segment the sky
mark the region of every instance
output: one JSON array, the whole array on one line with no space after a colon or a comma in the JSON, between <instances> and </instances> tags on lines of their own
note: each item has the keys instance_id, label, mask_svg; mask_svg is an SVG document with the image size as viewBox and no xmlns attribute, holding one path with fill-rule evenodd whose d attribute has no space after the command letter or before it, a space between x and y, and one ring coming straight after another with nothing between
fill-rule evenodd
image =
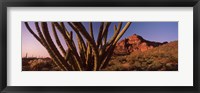
<instances>
[{"instance_id":1,"label":"sky","mask_svg":"<svg viewBox=\"0 0 200 93\"><path fill-rule=\"evenodd\" d=\"M167 41L168 42L178 40L178 22L132 22L132 23L120 40L121 40L134 34L140 35L141 36L145 39L150 41L163 42ZM22 46L22 57L25 57L26 53L28 54L28 57L49 57L49 55L45 48L36 40L28 30L25 25L23 21L22 23ZM101 22L93 22L93 31L95 39L96 39L99 31L100 23ZM114 29L113 27L119 23L117 22L112 22L108 30L108 38L112 37L113 33L114 33ZM52 38L54 43L55 41L52 30L51 24L52 23L48 22L49 31ZM57 33L60 38L62 44L64 48L67 48L61 34L57 31ZM35 27L34 22L28 22L33 31L37 34L36 28ZM86 28L87 31L89 31L89 22L83 22L83 24ZM73 31L73 30L65 21L64 23L68 31ZM73 33L73 37L75 44L76 42L76 36L74 31ZM122 28L125 26L126 22L123 22Z\"/></svg>"}]
</instances>

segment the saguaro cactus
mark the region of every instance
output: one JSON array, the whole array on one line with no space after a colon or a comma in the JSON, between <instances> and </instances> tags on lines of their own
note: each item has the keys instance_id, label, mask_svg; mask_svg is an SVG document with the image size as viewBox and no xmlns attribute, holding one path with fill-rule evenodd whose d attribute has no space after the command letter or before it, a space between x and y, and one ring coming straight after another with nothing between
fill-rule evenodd
<instances>
[{"instance_id":1,"label":"saguaro cactus","mask_svg":"<svg viewBox=\"0 0 200 93\"><path fill-rule=\"evenodd\" d=\"M28 58L28 54L27 52L25 58Z\"/></svg>"},{"instance_id":2,"label":"saguaro cactus","mask_svg":"<svg viewBox=\"0 0 200 93\"><path fill-rule=\"evenodd\" d=\"M100 26L97 38L96 40L93 34L93 25L91 21L89 24L89 31L87 31L85 26L80 22L67 22L71 27L74 31L76 35L78 45L76 46L74 41L73 38L73 33L72 31L68 31L64 23L63 22L57 23L59 22L51 22L52 31L56 42L57 43L55 44L52 39L54 39L50 36L50 32L47 25L47 22L41 22L39 27L39 22L35 22L35 25L38 35L36 34L35 33L29 25L28 22L25 22L25 25L30 33L45 47L51 57L53 61L61 70L76 71L96 71L100 70L104 68L108 65L109 61L110 60L117 42L119 41L119 40L129 27L131 23L132 22L127 22L123 28L122 27L122 22L118 22L118 26L114 25L114 35L108 40L107 35L108 37L108 29L110 26L111 22L102 22ZM58 32L61 33L61 34L64 39L67 46L66 50L61 43L60 38L57 34ZM56 45L57 44L58 48Z\"/></svg>"}]
</instances>

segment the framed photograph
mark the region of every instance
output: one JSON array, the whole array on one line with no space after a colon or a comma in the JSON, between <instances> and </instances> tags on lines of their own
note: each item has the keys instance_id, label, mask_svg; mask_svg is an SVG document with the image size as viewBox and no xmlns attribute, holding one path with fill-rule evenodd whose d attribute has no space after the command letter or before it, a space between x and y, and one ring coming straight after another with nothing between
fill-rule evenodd
<instances>
[{"instance_id":1,"label":"framed photograph","mask_svg":"<svg viewBox=\"0 0 200 93\"><path fill-rule=\"evenodd\" d=\"M105 93L109 92L130 93L144 93L155 92L164 93L168 92L177 93L199 93L199 50L199 13L200 5L199 0L149 0L103 0L99 1L89 0L50 0L46 1L40 0L29 1L21 0L7 0L0 3L0 23L0 42L0 48L1 52L0 61L0 75L1 93L7 93L48 92L52 93L77 92L99 92Z\"/></svg>"}]
</instances>

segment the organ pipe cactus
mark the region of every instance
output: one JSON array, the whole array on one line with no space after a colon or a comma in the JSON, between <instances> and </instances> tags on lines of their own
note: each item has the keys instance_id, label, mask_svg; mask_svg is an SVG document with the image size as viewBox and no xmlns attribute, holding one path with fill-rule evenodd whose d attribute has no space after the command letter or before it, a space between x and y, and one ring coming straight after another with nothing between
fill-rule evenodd
<instances>
[{"instance_id":1,"label":"organ pipe cactus","mask_svg":"<svg viewBox=\"0 0 200 93\"><path fill-rule=\"evenodd\" d=\"M75 43L73 39L73 33L72 31L68 31L64 23L62 22L51 22L52 31L54 38L50 36L51 31L49 31L48 24L47 22L40 22L42 23L35 22L35 26L37 31L37 34L33 31L28 22L25 22L25 25L30 33L45 47L53 61L62 71L98 71L104 68L108 65L116 45L116 44L129 27L131 23L132 22L127 22L123 28L122 27L122 22L118 22L118 26L114 25L114 33L112 37L108 40L108 29L110 26L111 22L103 22L101 23L97 37L96 41L95 39L93 29L93 24L91 21L89 24L89 31L87 31L85 26L80 22L67 22L71 27L74 31L76 35L77 40L77 45L75 45ZM61 43L60 38L62 38L58 36L58 33L60 33L64 39L67 46L66 50ZM53 41L53 39L57 42L55 44Z\"/></svg>"}]
</instances>

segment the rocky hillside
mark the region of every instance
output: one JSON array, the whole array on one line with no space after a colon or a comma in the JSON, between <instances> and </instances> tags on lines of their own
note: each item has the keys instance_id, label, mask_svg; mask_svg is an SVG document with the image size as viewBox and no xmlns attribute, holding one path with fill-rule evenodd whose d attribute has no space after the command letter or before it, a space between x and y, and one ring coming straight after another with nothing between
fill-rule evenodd
<instances>
[{"instance_id":1,"label":"rocky hillside","mask_svg":"<svg viewBox=\"0 0 200 93\"><path fill-rule=\"evenodd\" d=\"M141 52L143 51L137 51L133 52L128 55L120 55L122 56L116 55L112 56L112 58L110 62L108 67L102 70L109 71L178 71L178 41L174 41L163 45L161 45L152 49L148 49L148 50Z\"/></svg>"},{"instance_id":2,"label":"rocky hillside","mask_svg":"<svg viewBox=\"0 0 200 93\"><path fill-rule=\"evenodd\" d=\"M146 40L140 36L136 34L133 34L133 35L118 42L115 49L114 54L122 55L123 53L123 55L126 54L130 54L132 52L138 51L142 51L142 52L147 50L149 49L153 49L151 48L157 47L164 44L169 43L167 42L162 42L164 43L150 41Z\"/></svg>"}]
</instances>

